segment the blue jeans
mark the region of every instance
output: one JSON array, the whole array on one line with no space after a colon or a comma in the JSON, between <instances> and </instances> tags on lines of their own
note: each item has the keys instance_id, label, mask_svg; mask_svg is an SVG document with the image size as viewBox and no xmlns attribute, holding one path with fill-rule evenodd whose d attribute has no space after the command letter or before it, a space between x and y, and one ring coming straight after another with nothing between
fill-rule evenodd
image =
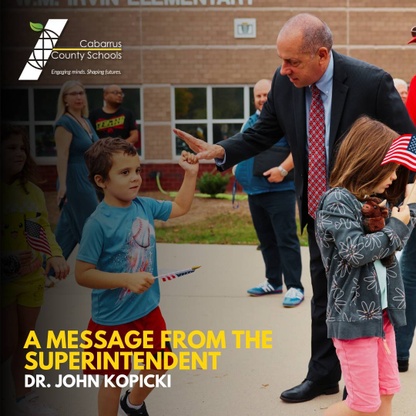
<instances>
[{"instance_id":1,"label":"blue jeans","mask_svg":"<svg viewBox=\"0 0 416 416\"><path fill-rule=\"evenodd\" d=\"M270 283L275 286L281 286L283 283L282 276L284 276L284 281L287 289L292 287L302 289L301 278L302 267L299 240L297 235L296 216L296 202L295 191L290 190L286 191L272 192L255 195L249 195L248 200L251 214L256 233L260 243L260 247L265 265L265 276Z\"/></svg>"},{"instance_id":2,"label":"blue jeans","mask_svg":"<svg viewBox=\"0 0 416 416\"><path fill-rule=\"evenodd\" d=\"M401 272L404 284L406 304L406 312L407 326L399 327L395 329L396 336L397 356L398 360L408 360L416 326L416 230L414 230L411 235L403 251L400 261Z\"/></svg>"}]
</instances>

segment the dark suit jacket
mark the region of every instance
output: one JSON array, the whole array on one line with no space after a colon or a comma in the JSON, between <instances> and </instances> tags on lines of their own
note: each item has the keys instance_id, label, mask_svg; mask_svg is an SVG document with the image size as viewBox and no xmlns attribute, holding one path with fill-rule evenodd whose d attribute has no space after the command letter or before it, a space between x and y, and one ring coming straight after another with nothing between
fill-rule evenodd
<instances>
[{"instance_id":1,"label":"dark suit jacket","mask_svg":"<svg viewBox=\"0 0 416 416\"><path fill-rule=\"evenodd\" d=\"M253 128L247 130L219 143L226 150L226 161L219 169L225 170L244 160L266 149L285 136L290 146L294 158L295 170L295 182L302 227L307 223L307 169L308 165L306 111L305 94L306 88L296 88L290 81L287 76L281 76L279 67L273 78L272 85L267 101L264 105L259 119ZM359 60L339 54L333 51L334 67L329 152L329 172L333 167L337 147L342 137L360 115L367 115L384 123L394 130L401 134L408 133L416 133L416 129L409 117L405 107L393 84L392 77L381 69Z\"/></svg>"}]
</instances>

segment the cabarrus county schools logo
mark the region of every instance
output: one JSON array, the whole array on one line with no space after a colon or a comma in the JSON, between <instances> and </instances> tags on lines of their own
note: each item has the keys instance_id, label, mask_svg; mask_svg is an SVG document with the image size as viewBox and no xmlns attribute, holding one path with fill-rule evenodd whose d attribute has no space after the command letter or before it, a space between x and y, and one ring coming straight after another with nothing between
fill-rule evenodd
<instances>
[{"instance_id":1,"label":"cabarrus county schools logo","mask_svg":"<svg viewBox=\"0 0 416 416\"><path fill-rule=\"evenodd\" d=\"M68 19L49 19L45 27L39 23L34 23L30 22L31 29L36 32L40 32L40 36L18 80L38 80L63 30Z\"/></svg>"}]
</instances>

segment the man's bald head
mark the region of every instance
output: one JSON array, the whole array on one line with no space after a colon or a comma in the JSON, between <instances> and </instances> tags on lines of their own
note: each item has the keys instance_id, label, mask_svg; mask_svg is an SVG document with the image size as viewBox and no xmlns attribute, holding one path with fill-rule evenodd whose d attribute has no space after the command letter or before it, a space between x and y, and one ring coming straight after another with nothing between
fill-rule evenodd
<instances>
[{"instance_id":1,"label":"man's bald head","mask_svg":"<svg viewBox=\"0 0 416 416\"><path fill-rule=\"evenodd\" d=\"M263 107L263 105L267 100L267 95L271 88L271 81L268 79L260 79L255 85L253 89L254 101L255 106L257 110L261 111Z\"/></svg>"},{"instance_id":2,"label":"man's bald head","mask_svg":"<svg viewBox=\"0 0 416 416\"><path fill-rule=\"evenodd\" d=\"M277 41L290 38L301 38L301 46L300 53L315 53L319 48L324 47L329 51L332 49L333 44L332 33L327 24L317 17L308 13L301 13L293 17L286 22L280 31L278 36Z\"/></svg>"}]
</instances>

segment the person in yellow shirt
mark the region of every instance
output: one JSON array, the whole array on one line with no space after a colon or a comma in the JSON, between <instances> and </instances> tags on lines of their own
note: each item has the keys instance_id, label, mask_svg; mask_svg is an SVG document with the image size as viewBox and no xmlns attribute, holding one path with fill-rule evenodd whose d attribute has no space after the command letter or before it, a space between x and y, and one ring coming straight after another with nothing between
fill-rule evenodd
<instances>
[{"instance_id":1,"label":"person in yellow shirt","mask_svg":"<svg viewBox=\"0 0 416 416\"><path fill-rule=\"evenodd\" d=\"M39 402L38 395L24 384L24 375L28 373L24 368L26 351L22 348L30 330L34 330L43 302L45 276L53 267L56 279L63 279L69 274L69 267L55 238L49 223L44 194L36 184L36 166L30 155L29 140L24 128L1 125L1 198L2 202L1 215L1 351L2 364L11 359L10 363L16 398L15 409L10 409L18 414L44 416L57 415L56 411ZM42 265L45 259L45 270Z\"/></svg>"}]
</instances>

